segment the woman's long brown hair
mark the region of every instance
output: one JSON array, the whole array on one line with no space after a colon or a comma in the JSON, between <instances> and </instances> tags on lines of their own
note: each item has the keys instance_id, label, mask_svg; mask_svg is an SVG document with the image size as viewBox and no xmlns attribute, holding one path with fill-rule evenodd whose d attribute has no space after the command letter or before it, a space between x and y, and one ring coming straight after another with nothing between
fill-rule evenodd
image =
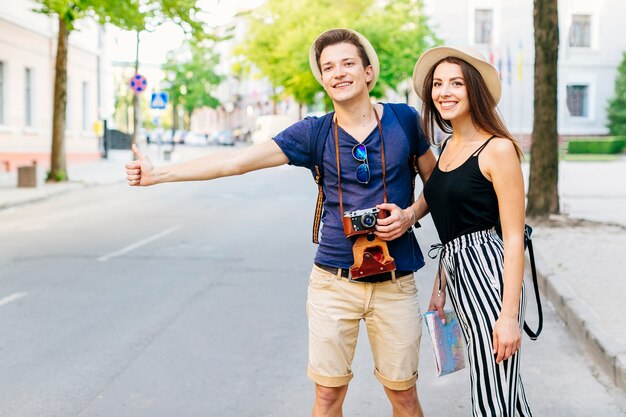
<instances>
[{"instance_id":1,"label":"woman's long brown hair","mask_svg":"<svg viewBox=\"0 0 626 417\"><path fill-rule=\"evenodd\" d=\"M471 119L474 125L492 135L511 140L515 147L519 159L522 157L522 152L517 142L507 128L497 111L497 104L489 92L482 76L473 66L460 58L452 57L447 57L436 63L429 71L424 81L423 88L424 94L422 116L422 127L428 139L435 145L434 136L434 127L435 123L444 133L452 134L451 122L442 118L433 101L431 92L433 85L434 72L437 66L443 62L453 63L459 65L461 69L468 95Z\"/></svg>"}]
</instances>

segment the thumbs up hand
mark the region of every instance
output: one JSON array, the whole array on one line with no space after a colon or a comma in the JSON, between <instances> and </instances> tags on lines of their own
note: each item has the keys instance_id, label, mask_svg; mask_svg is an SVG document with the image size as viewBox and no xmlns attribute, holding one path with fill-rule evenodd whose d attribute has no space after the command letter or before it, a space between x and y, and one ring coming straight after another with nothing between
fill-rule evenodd
<instances>
[{"instance_id":1,"label":"thumbs up hand","mask_svg":"<svg viewBox=\"0 0 626 417\"><path fill-rule=\"evenodd\" d=\"M125 165L127 177L128 185L133 186L147 186L156 184L156 180L152 174L154 167L152 163L148 157L141 153L135 144L132 145L132 150L137 160L130 162Z\"/></svg>"}]
</instances>

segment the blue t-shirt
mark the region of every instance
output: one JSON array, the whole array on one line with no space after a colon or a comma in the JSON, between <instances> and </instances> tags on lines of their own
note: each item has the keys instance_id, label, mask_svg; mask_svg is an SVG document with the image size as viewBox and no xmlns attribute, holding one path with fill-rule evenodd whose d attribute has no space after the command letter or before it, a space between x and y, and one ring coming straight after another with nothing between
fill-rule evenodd
<instances>
[{"instance_id":1,"label":"blue t-shirt","mask_svg":"<svg viewBox=\"0 0 626 417\"><path fill-rule=\"evenodd\" d=\"M347 269L354 263L352 249L355 238L347 238L344 233L339 203L335 143L332 126L326 139L323 155L323 186L325 197L320 241L314 262L334 267ZM384 201L382 174L381 143L378 127L374 129L362 143L367 147L370 180L368 184L359 183L356 178L356 169L361 163L352 157L352 148L359 142L340 127L338 131L342 190L344 211L350 211L371 208ZM388 201L404 209L411 204L412 184L413 171L409 162L410 156L409 140L394 113L387 104L383 104L384 110L381 120L386 158L386 177ZM285 154L292 165L310 168L315 164L310 150L311 126L316 118L306 118L281 132L273 139ZM416 271L424 265L423 255L413 233L405 233L400 237L388 243L390 254L395 260L397 270L409 270ZM410 140L418 140L418 156L422 155L430 148L420 128L420 136ZM415 116L415 124L419 119L417 112L411 108Z\"/></svg>"}]
</instances>

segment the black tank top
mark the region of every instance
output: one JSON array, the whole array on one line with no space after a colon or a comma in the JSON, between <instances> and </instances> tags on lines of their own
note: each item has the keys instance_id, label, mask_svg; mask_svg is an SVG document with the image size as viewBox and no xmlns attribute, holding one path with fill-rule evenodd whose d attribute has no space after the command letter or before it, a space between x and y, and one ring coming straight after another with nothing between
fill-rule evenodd
<instances>
[{"instance_id":1,"label":"black tank top","mask_svg":"<svg viewBox=\"0 0 626 417\"><path fill-rule=\"evenodd\" d=\"M495 226L499 217L497 197L492 183L483 174L480 170L478 160L479 154L494 137L493 135L482 145L461 165L453 170L446 172L440 170L438 160L429 179L424 187L424 196L427 203L441 242L444 244L464 234L491 228Z\"/></svg>"}]
</instances>

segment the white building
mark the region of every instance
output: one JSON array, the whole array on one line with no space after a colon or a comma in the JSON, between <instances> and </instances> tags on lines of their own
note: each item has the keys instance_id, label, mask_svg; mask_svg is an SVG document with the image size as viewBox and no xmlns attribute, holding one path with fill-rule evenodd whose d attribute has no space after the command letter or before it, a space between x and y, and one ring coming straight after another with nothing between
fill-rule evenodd
<instances>
[{"instance_id":1,"label":"white building","mask_svg":"<svg viewBox=\"0 0 626 417\"><path fill-rule=\"evenodd\" d=\"M38 5L29 0L0 1L0 170L14 170L17 165L28 164L35 160L45 166L49 165L53 110L53 96L58 23L55 18L32 12ZM106 54L104 29L86 18L69 37L66 144L67 161L99 158L97 140L94 131L94 123L104 116L104 109L112 109L112 96L108 90L109 67Z\"/></svg>"},{"instance_id":2,"label":"white building","mask_svg":"<svg viewBox=\"0 0 626 417\"><path fill-rule=\"evenodd\" d=\"M622 0L558 0L560 37L558 71L558 131L561 136L600 135L608 133L606 111L608 100L614 95L614 83L618 66L626 49L626 26L622 23L626 13L626 2ZM532 131L533 113L534 71L533 2L529 0L425 0L425 13L431 17L430 24L445 44L473 45L482 51L500 71L503 84L503 95L499 107L511 131L521 139L527 139Z\"/></svg>"}]
</instances>

